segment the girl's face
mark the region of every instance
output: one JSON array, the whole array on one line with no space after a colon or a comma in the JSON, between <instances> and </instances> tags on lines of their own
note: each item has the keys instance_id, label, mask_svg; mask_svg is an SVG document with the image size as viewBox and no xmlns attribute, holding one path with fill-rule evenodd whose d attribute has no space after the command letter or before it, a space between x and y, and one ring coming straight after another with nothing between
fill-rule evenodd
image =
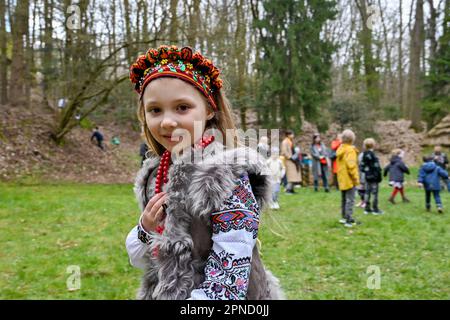
<instances>
[{"instance_id":1,"label":"girl's face","mask_svg":"<svg viewBox=\"0 0 450 320\"><path fill-rule=\"evenodd\" d=\"M320 140L320 136L316 136L314 139L315 143L320 143L321 139Z\"/></svg>"},{"instance_id":2,"label":"girl's face","mask_svg":"<svg viewBox=\"0 0 450 320\"><path fill-rule=\"evenodd\" d=\"M215 115L208 106L206 99L196 88L186 82L176 78L163 77L152 81L146 87L142 98L145 112L145 120L151 134L155 140L163 146L166 150L171 151L175 147L183 149L191 145L200 140L205 129L206 121L211 119ZM199 127L194 131L194 123Z\"/></svg>"}]
</instances>

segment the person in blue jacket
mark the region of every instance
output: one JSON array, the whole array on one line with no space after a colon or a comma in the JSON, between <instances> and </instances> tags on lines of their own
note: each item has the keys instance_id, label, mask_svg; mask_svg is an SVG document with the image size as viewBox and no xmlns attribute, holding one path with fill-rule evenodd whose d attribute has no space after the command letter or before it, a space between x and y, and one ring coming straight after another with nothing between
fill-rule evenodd
<instances>
[{"instance_id":1,"label":"person in blue jacket","mask_svg":"<svg viewBox=\"0 0 450 320\"><path fill-rule=\"evenodd\" d=\"M441 213L443 212L442 206L442 202L440 196L440 192L441 188L440 179L442 178L448 181L449 176L447 172L439 166L434 163L432 157L427 156L423 158L424 162L419 171L418 180L419 186L423 186L425 190L426 200L426 210L430 212L431 206L431 194L433 194L437 208L438 212Z\"/></svg>"}]
</instances>

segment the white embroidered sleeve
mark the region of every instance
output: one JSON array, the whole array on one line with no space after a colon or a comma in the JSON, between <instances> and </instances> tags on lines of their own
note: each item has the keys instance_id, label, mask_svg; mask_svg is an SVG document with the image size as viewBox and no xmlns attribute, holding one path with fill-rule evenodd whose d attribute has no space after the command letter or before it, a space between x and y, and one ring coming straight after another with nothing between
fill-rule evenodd
<instances>
[{"instance_id":1,"label":"white embroidered sleeve","mask_svg":"<svg viewBox=\"0 0 450 320\"><path fill-rule=\"evenodd\" d=\"M256 241L259 223L259 208L251 188L248 176L244 175L238 182L232 194L224 203L218 212L214 212L211 216L213 231L213 246L205 266L205 280L199 287L192 291L190 299L199 300L211 299L216 300L241 300L246 298L251 266L252 252Z\"/></svg>"},{"instance_id":2,"label":"white embroidered sleeve","mask_svg":"<svg viewBox=\"0 0 450 320\"><path fill-rule=\"evenodd\" d=\"M139 225L133 228L129 233L126 239L126 247L129 257L130 264L134 267L144 270L150 263L149 256L149 245L141 240L139 234ZM152 235L147 233L148 237Z\"/></svg>"}]
</instances>

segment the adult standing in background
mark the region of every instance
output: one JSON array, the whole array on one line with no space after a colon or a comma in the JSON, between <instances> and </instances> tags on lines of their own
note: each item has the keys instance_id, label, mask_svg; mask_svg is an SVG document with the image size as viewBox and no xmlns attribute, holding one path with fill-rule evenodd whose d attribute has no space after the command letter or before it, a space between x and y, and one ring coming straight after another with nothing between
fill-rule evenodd
<instances>
[{"instance_id":1,"label":"adult standing in background","mask_svg":"<svg viewBox=\"0 0 450 320\"><path fill-rule=\"evenodd\" d=\"M288 129L285 133L285 137L281 145L281 154L282 158L286 172L287 184L286 189L286 193L290 194L294 194L294 183L301 183L301 174L300 169L297 165L296 161L293 157L295 153L294 146L294 132Z\"/></svg>"},{"instance_id":2,"label":"adult standing in background","mask_svg":"<svg viewBox=\"0 0 450 320\"><path fill-rule=\"evenodd\" d=\"M314 190L318 191L319 182L319 178L322 178L323 185L325 192L329 192L328 181L328 173L330 165L328 155L328 151L324 144L321 141L320 134L316 133L313 137L313 141L311 147L311 154L313 162L312 164L312 168L314 180Z\"/></svg>"}]
</instances>

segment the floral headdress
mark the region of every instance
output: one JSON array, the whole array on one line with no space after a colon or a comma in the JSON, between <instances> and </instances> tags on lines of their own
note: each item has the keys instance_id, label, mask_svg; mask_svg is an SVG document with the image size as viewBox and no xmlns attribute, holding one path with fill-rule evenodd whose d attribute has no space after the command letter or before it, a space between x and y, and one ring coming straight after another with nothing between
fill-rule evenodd
<instances>
[{"instance_id":1,"label":"floral headdress","mask_svg":"<svg viewBox=\"0 0 450 320\"><path fill-rule=\"evenodd\" d=\"M135 90L142 95L147 84L154 79L162 77L175 77L190 83L200 90L203 93L214 110L217 110L217 105L213 95L222 88L222 81L219 77L220 71L212 64L211 60L205 58L199 52L193 53L191 47L184 47L180 49L175 46L169 46L163 45L156 49L150 48L145 55L139 56L135 63L130 66L130 81L135 84Z\"/></svg>"}]
</instances>

